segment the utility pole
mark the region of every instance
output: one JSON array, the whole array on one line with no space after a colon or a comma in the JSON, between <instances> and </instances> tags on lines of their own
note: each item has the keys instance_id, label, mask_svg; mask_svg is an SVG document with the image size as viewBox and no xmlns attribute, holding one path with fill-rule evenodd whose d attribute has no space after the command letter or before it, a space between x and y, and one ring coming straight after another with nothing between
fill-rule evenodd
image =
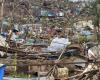
<instances>
[{"instance_id":1,"label":"utility pole","mask_svg":"<svg viewBox=\"0 0 100 80\"><path fill-rule=\"evenodd\" d=\"M100 56L99 52L99 48L100 40L99 36L100 38L100 31L99 33L100 29L99 31L100 27L100 4L97 4L96 9L97 7L97 16L96 14L97 18L97 43L98 43L97 48L97 52Z\"/></svg>"},{"instance_id":2,"label":"utility pole","mask_svg":"<svg viewBox=\"0 0 100 80\"><path fill-rule=\"evenodd\" d=\"M1 16L0 20L4 19L3 18L4 12L4 0L1 0L2 4L1 2Z\"/></svg>"}]
</instances>

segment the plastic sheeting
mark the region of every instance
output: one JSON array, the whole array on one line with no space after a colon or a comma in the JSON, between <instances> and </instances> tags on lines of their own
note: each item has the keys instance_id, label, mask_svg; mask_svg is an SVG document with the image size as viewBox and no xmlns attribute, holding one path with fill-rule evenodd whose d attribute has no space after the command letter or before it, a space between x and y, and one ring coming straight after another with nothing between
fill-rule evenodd
<instances>
[{"instance_id":1,"label":"plastic sheeting","mask_svg":"<svg viewBox=\"0 0 100 80\"><path fill-rule=\"evenodd\" d=\"M9 77L5 77L4 80L7 80L5 79L10 80L54 80L54 78L41 77L40 78L36 77L38 78L15 78Z\"/></svg>"}]
</instances>

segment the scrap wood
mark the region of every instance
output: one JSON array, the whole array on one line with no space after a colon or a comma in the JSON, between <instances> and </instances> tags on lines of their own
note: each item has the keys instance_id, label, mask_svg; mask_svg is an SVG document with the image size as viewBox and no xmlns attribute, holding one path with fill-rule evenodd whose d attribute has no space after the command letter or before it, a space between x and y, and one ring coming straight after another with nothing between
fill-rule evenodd
<instances>
[{"instance_id":1,"label":"scrap wood","mask_svg":"<svg viewBox=\"0 0 100 80\"><path fill-rule=\"evenodd\" d=\"M28 55L28 53L32 53L33 54L32 52L26 52L13 48L9 48L1 46L0 47L0 51L1 51L9 53L16 53L21 55L22 53L23 55L27 53Z\"/></svg>"},{"instance_id":2,"label":"scrap wood","mask_svg":"<svg viewBox=\"0 0 100 80\"><path fill-rule=\"evenodd\" d=\"M54 73L55 70L57 66L55 63L54 65L49 71L47 74L49 76ZM66 45L60 54L57 60L56 59L57 64L59 60L60 60L66 49Z\"/></svg>"},{"instance_id":3,"label":"scrap wood","mask_svg":"<svg viewBox=\"0 0 100 80\"><path fill-rule=\"evenodd\" d=\"M84 78L87 80L87 79L91 79L92 78L96 75L98 71L91 71L93 72L86 74L88 75L83 75L78 78L78 80L82 80Z\"/></svg>"},{"instance_id":4,"label":"scrap wood","mask_svg":"<svg viewBox=\"0 0 100 80\"><path fill-rule=\"evenodd\" d=\"M80 54L76 56L80 58L82 59L87 60L88 60L88 57L85 56L81 54Z\"/></svg>"},{"instance_id":5,"label":"scrap wood","mask_svg":"<svg viewBox=\"0 0 100 80\"><path fill-rule=\"evenodd\" d=\"M88 71L84 73L80 73L78 74L67 78L67 80L79 77L92 72L98 72L99 70L100 69L96 69L94 70Z\"/></svg>"},{"instance_id":6,"label":"scrap wood","mask_svg":"<svg viewBox=\"0 0 100 80\"><path fill-rule=\"evenodd\" d=\"M56 65L60 64L58 65L63 64L80 64L87 63L85 64L89 63L85 61L86 62L72 62L69 60L70 61L69 63L67 59L67 63L65 60L65 62L60 60L56 62L55 60L46 60L42 59L44 60L39 59L33 60L28 59L26 60L18 59L17 62L24 62L22 63L27 62L27 64L31 66L35 66L48 65L55 65L56 63ZM12 62L15 60L13 59L0 59L0 62L3 62L5 64L11 66L9 65L14 65ZM99 65L100 61L95 61L97 62L90 62L93 63L98 63ZM16 65L15 64L15 66L16 66Z\"/></svg>"},{"instance_id":7,"label":"scrap wood","mask_svg":"<svg viewBox=\"0 0 100 80\"><path fill-rule=\"evenodd\" d=\"M27 62L29 65L38 66L38 65L55 65L55 64L76 64L77 63L78 64L78 63L81 64L82 63L83 64L83 63L88 63L88 62L75 62L75 63L72 62L67 62L65 61L65 62L63 62L60 59L59 62L55 62L54 60L43 60L42 61L38 59L37 60L29 60L28 58L27 60L21 60L21 59L18 59L17 62ZM10 66L10 65L14 65L14 64L12 63L14 59L0 59L0 62L3 62L5 64ZM99 60L98 62L100 62ZM15 65L16 66L16 65Z\"/></svg>"},{"instance_id":8,"label":"scrap wood","mask_svg":"<svg viewBox=\"0 0 100 80\"><path fill-rule=\"evenodd\" d=\"M28 54L22 54L24 53L20 54L17 54L17 56L42 56L40 57L44 56L48 56L53 54L49 53L41 53L43 54L35 52L34 53L30 52L25 52ZM6 54L9 56L14 56L14 54ZM13 51L13 53L14 53L14 52Z\"/></svg>"}]
</instances>

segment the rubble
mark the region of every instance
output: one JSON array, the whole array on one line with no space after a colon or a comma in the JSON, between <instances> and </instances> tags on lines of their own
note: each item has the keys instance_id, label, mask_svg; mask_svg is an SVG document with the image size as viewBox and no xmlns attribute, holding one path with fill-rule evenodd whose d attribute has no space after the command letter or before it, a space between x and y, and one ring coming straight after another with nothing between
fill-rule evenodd
<instances>
[{"instance_id":1,"label":"rubble","mask_svg":"<svg viewBox=\"0 0 100 80\"><path fill-rule=\"evenodd\" d=\"M56 80L54 79L63 80L81 80L85 79L86 80L90 79L91 80L95 77L98 78L100 73L99 68L99 63L100 49L99 40L97 40L99 37L99 26L98 26L92 23L95 17L94 15L91 15L89 3L86 4L85 1L73 2L66 0L67 1L59 0L60 1L54 0L28 0L30 1L24 0L2 0L3 2L0 1L0 8L0 39L0 63L4 63L7 66L5 72L7 76L12 74L13 72L15 76L18 74L22 73L26 74L30 77L35 75L36 73L39 80ZM90 42L96 43L95 45L91 45L93 44ZM9 78L12 79L14 78Z\"/></svg>"}]
</instances>

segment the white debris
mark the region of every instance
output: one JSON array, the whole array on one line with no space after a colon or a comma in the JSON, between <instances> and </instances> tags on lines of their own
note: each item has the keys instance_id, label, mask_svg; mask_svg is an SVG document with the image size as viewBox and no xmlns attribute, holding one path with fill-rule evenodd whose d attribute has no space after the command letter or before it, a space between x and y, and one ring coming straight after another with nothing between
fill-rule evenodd
<instances>
[{"instance_id":1,"label":"white debris","mask_svg":"<svg viewBox=\"0 0 100 80\"><path fill-rule=\"evenodd\" d=\"M78 61L82 62L85 62L85 60L78 58L79 59L75 59L74 62L80 62ZM84 64L86 63L79 64L76 63L75 65L83 67L87 66Z\"/></svg>"},{"instance_id":2,"label":"white debris","mask_svg":"<svg viewBox=\"0 0 100 80\"><path fill-rule=\"evenodd\" d=\"M0 67L4 66L4 64L0 64Z\"/></svg>"},{"instance_id":3,"label":"white debris","mask_svg":"<svg viewBox=\"0 0 100 80\"><path fill-rule=\"evenodd\" d=\"M100 54L100 44L99 46L95 46L89 49L88 51L88 55L89 59L95 59L99 58Z\"/></svg>"},{"instance_id":4,"label":"white debris","mask_svg":"<svg viewBox=\"0 0 100 80\"><path fill-rule=\"evenodd\" d=\"M85 70L84 69L83 73L96 69L98 69L98 68L94 63L90 63L92 64L89 64Z\"/></svg>"},{"instance_id":5,"label":"white debris","mask_svg":"<svg viewBox=\"0 0 100 80\"><path fill-rule=\"evenodd\" d=\"M6 41L5 40L7 39L1 36L0 37L0 46L7 47L9 47Z\"/></svg>"},{"instance_id":6,"label":"white debris","mask_svg":"<svg viewBox=\"0 0 100 80\"><path fill-rule=\"evenodd\" d=\"M0 37L0 46L7 47L9 47L6 41L5 40L7 39L1 36ZM0 51L0 55L3 56L4 56L5 52Z\"/></svg>"}]
</instances>

